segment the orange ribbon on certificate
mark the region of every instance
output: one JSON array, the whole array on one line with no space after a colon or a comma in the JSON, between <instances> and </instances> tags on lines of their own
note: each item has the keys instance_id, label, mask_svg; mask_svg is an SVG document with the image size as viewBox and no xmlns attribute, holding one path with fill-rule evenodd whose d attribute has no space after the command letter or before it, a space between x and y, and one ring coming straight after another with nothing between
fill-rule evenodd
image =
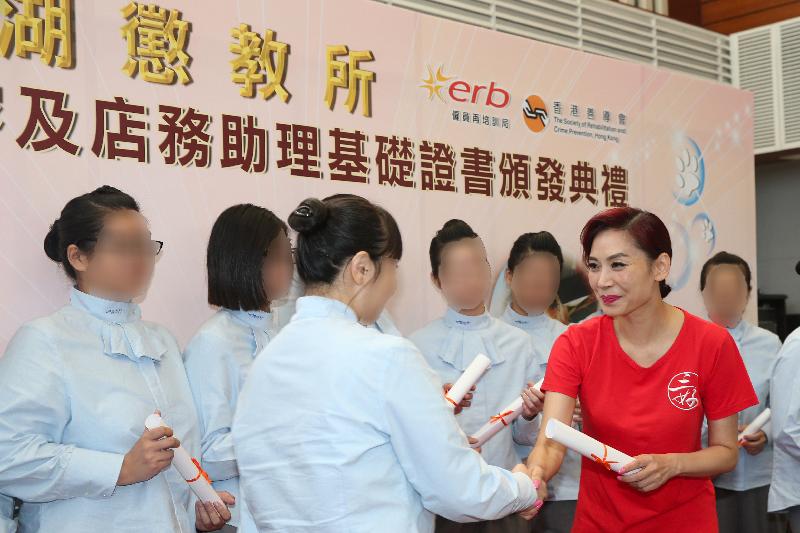
<instances>
[{"instance_id":1,"label":"orange ribbon on certificate","mask_svg":"<svg viewBox=\"0 0 800 533\"><path fill-rule=\"evenodd\" d=\"M603 443L604 453L602 458L594 454L591 454L591 458L597 463L601 465L610 471L612 470L611 465L613 463L617 463L617 461L608 461L607 458L608 453L607 446Z\"/></svg>"},{"instance_id":2,"label":"orange ribbon on certificate","mask_svg":"<svg viewBox=\"0 0 800 533\"><path fill-rule=\"evenodd\" d=\"M490 418L490 422L494 422L501 421L504 426L508 426L508 421L507 423L504 417L509 415L513 413L514 411L509 410L509 411L495 415Z\"/></svg>"},{"instance_id":3,"label":"orange ribbon on certificate","mask_svg":"<svg viewBox=\"0 0 800 533\"><path fill-rule=\"evenodd\" d=\"M199 462L194 458L192 458L192 461L198 469L198 473L196 477L189 480L185 480L189 483L192 483L198 480L201 476L205 478L211 484L211 480L206 472L202 468Z\"/></svg>"},{"instance_id":4,"label":"orange ribbon on certificate","mask_svg":"<svg viewBox=\"0 0 800 533\"><path fill-rule=\"evenodd\" d=\"M447 401L451 403L454 407L458 407L458 404L448 396L445 393L445 397Z\"/></svg>"}]
</instances>

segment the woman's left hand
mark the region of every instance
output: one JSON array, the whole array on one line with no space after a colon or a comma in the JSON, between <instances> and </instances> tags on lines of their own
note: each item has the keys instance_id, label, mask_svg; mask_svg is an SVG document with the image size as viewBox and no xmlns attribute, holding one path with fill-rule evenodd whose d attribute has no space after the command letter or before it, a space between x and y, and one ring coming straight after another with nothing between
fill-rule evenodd
<instances>
[{"instance_id":1,"label":"woman's left hand","mask_svg":"<svg viewBox=\"0 0 800 533\"><path fill-rule=\"evenodd\" d=\"M616 478L620 481L627 483L637 490L644 492L649 492L658 489L677 474L677 463L675 455L671 454L645 454L634 457L634 461L624 466L620 473L631 472L637 469L642 469L637 472L626 475L620 475Z\"/></svg>"},{"instance_id":2,"label":"woman's left hand","mask_svg":"<svg viewBox=\"0 0 800 533\"><path fill-rule=\"evenodd\" d=\"M532 382L528 382L527 387L522 391L521 395L523 402L523 408L522 415L524 419L531 421L542 411L544 403L544 393L537 389Z\"/></svg>"},{"instance_id":3,"label":"woman's left hand","mask_svg":"<svg viewBox=\"0 0 800 533\"><path fill-rule=\"evenodd\" d=\"M227 506L235 505L235 499L229 492L220 491L218 493L225 505L220 505L219 503L201 502L196 502L196 529L199 531L216 531L222 529L231 518L231 514Z\"/></svg>"}]
</instances>

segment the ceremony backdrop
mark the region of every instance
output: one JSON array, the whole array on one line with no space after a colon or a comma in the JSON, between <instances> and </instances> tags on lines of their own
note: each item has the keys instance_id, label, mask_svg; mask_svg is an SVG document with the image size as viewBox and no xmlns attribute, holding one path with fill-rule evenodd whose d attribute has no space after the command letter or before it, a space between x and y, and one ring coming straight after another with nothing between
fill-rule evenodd
<instances>
[{"instance_id":1,"label":"ceremony backdrop","mask_svg":"<svg viewBox=\"0 0 800 533\"><path fill-rule=\"evenodd\" d=\"M338 0L203 2L184 0L159 0L156 5L118 0L0 0L0 350L24 321L52 312L65 303L69 283L42 251L43 237L68 199L107 183L131 193L139 202L156 238L166 243L143 307L144 318L166 324L183 344L212 311L206 304L205 248L212 222L225 207L246 201L267 207L284 219L303 198L349 191L384 205L397 219L405 239L399 290L389 307L403 333L409 333L443 312L444 304L430 283L427 251L432 234L450 217L464 218L482 236L496 273L519 233L548 229L559 239L572 265L579 254L578 231L589 217L608 206L631 205L654 211L670 226L675 251L670 302L702 314L697 280L701 264L719 249L738 253L756 267L751 93L671 71L584 53L363 0Z\"/></svg>"}]
</instances>

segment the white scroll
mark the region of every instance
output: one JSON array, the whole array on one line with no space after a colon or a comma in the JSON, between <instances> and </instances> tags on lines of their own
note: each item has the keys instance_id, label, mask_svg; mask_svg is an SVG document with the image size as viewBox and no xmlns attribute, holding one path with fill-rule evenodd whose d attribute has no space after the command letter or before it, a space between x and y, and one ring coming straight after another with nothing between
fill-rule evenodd
<instances>
[{"instance_id":1,"label":"white scroll","mask_svg":"<svg viewBox=\"0 0 800 533\"><path fill-rule=\"evenodd\" d=\"M618 473L621 468L633 461L633 458L585 434L558 420L551 418L546 425L545 432L546 437L551 439L580 454L598 463L607 469ZM636 469L625 473L625 475L631 474L641 469Z\"/></svg>"},{"instance_id":2,"label":"white scroll","mask_svg":"<svg viewBox=\"0 0 800 533\"><path fill-rule=\"evenodd\" d=\"M477 448L481 446L498 433L505 427L509 426L514 420L522 414L523 408L523 400L521 396L517 398L497 414L491 417L488 422L475 433L471 437L477 441L469 445L473 448ZM540 391L543 379L534 384L534 388Z\"/></svg>"},{"instance_id":3,"label":"white scroll","mask_svg":"<svg viewBox=\"0 0 800 533\"><path fill-rule=\"evenodd\" d=\"M172 464L187 482L198 499L204 502L218 502L224 506L224 503L211 485L209 480L197 461L191 457L187 451L181 446L177 448L173 449L173 459ZM145 427L149 430L162 426L167 426L159 414L155 413L148 416L145 422Z\"/></svg>"},{"instance_id":4,"label":"white scroll","mask_svg":"<svg viewBox=\"0 0 800 533\"><path fill-rule=\"evenodd\" d=\"M476 384L477 382L491 365L491 361L485 354L478 354L454 384L450 390L445 394L446 399L455 406L458 406L472 386Z\"/></svg>"},{"instance_id":5,"label":"white scroll","mask_svg":"<svg viewBox=\"0 0 800 533\"><path fill-rule=\"evenodd\" d=\"M737 440L740 445L744 441L744 437L755 434L762 429L771 418L771 408L767 408L757 416L750 422L738 436Z\"/></svg>"}]
</instances>

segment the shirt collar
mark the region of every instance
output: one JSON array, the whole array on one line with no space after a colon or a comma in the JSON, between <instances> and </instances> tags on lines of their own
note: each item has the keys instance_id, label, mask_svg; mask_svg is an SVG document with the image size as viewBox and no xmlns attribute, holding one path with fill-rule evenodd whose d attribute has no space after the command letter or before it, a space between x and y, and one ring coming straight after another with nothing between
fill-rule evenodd
<instances>
[{"instance_id":1,"label":"shirt collar","mask_svg":"<svg viewBox=\"0 0 800 533\"><path fill-rule=\"evenodd\" d=\"M252 328L266 333L270 333L272 329L272 320L273 316L271 312L259 311L229 310L234 317Z\"/></svg>"},{"instance_id":2,"label":"shirt collar","mask_svg":"<svg viewBox=\"0 0 800 533\"><path fill-rule=\"evenodd\" d=\"M70 297L71 306L88 314L98 320L98 329L103 344L104 354L111 356L124 356L136 362L143 357L158 361L168 349L158 332L141 320L141 311L138 305L132 302L121 302L109 300L85 293L73 287Z\"/></svg>"},{"instance_id":3,"label":"shirt collar","mask_svg":"<svg viewBox=\"0 0 800 533\"><path fill-rule=\"evenodd\" d=\"M741 344L741 342L748 328L748 324L743 318L737 325L732 328L727 328L729 332L737 344Z\"/></svg>"},{"instance_id":4,"label":"shirt collar","mask_svg":"<svg viewBox=\"0 0 800 533\"><path fill-rule=\"evenodd\" d=\"M487 312L478 316L470 316L464 315L452 309L448 309L442 320L447 328L444 341L438 354L440 359L461 371L465 370L477 353L482 353L489 357L493 365L500 364L505 360L502 354L496 348L494 336L495 330L491 328L494 318Z\"/></svg>"},{"instance_id":5,"label":"shirt collar","mask_svg":"<svg viewBox=\"0 0 800 533\"><path fill-rule=\"evenodd\" d=\"M514 310L511 305L508 305L504 314L504 317L507 322L522 329L531 330L538 329L544 326L548 323L549 316L545 313L543 313L536 315L521 315Z\"/></svg>"},{"instance_id":6,"label":"shirt collar","mask_svg":"<svg viewBox=\"0 0 800 533\"><path fill-rule=\"evenodd\" d=\"M292 320L303 318L318 318L339 317L357 324L358 320L354 310L344 303L338 300L320 296L304 296L299 298L296 303L296 311Z\"/></svg>"},{"instance_id":7,"label":"shirt collar","mask_svg":"<svg viewBox=\"0 0 800 533\"><path fill-rule=\"evenodd\" d=\"M115 324L121 324L135 322L141 319L141 312L139 306L132 302L122 302L104 299L81 291L73 286L70 296L70 301L72 306L87 312L93 316L105 322L109 322Z\"/></svg>"},{"instance_id":8,"label":"shirt collar","mask_svg":"<svg viewBox=\"0 0 800 533\"><path fill-rule=\"evenodd\" d=\"M474 330L485 329L490 325L491 319L491 315L485 310L483 314L475 316L469 316L460 313L451 308L448 308L443 320L449 327L464 330Z\"/></svg>"},{"instance_id":9,"label":"shirt collar","mask_svg":"<svg viewBox=\"0 0 800 533\"><path fill-rule=\"evenodd\" d=\"M236 310L226 309L234 319L239 321L249 329L254 341L253 357L255 357L270 341L274 336L273 319L272 313L257 310L253 311Z\"/></svg>"}]
</instances>

